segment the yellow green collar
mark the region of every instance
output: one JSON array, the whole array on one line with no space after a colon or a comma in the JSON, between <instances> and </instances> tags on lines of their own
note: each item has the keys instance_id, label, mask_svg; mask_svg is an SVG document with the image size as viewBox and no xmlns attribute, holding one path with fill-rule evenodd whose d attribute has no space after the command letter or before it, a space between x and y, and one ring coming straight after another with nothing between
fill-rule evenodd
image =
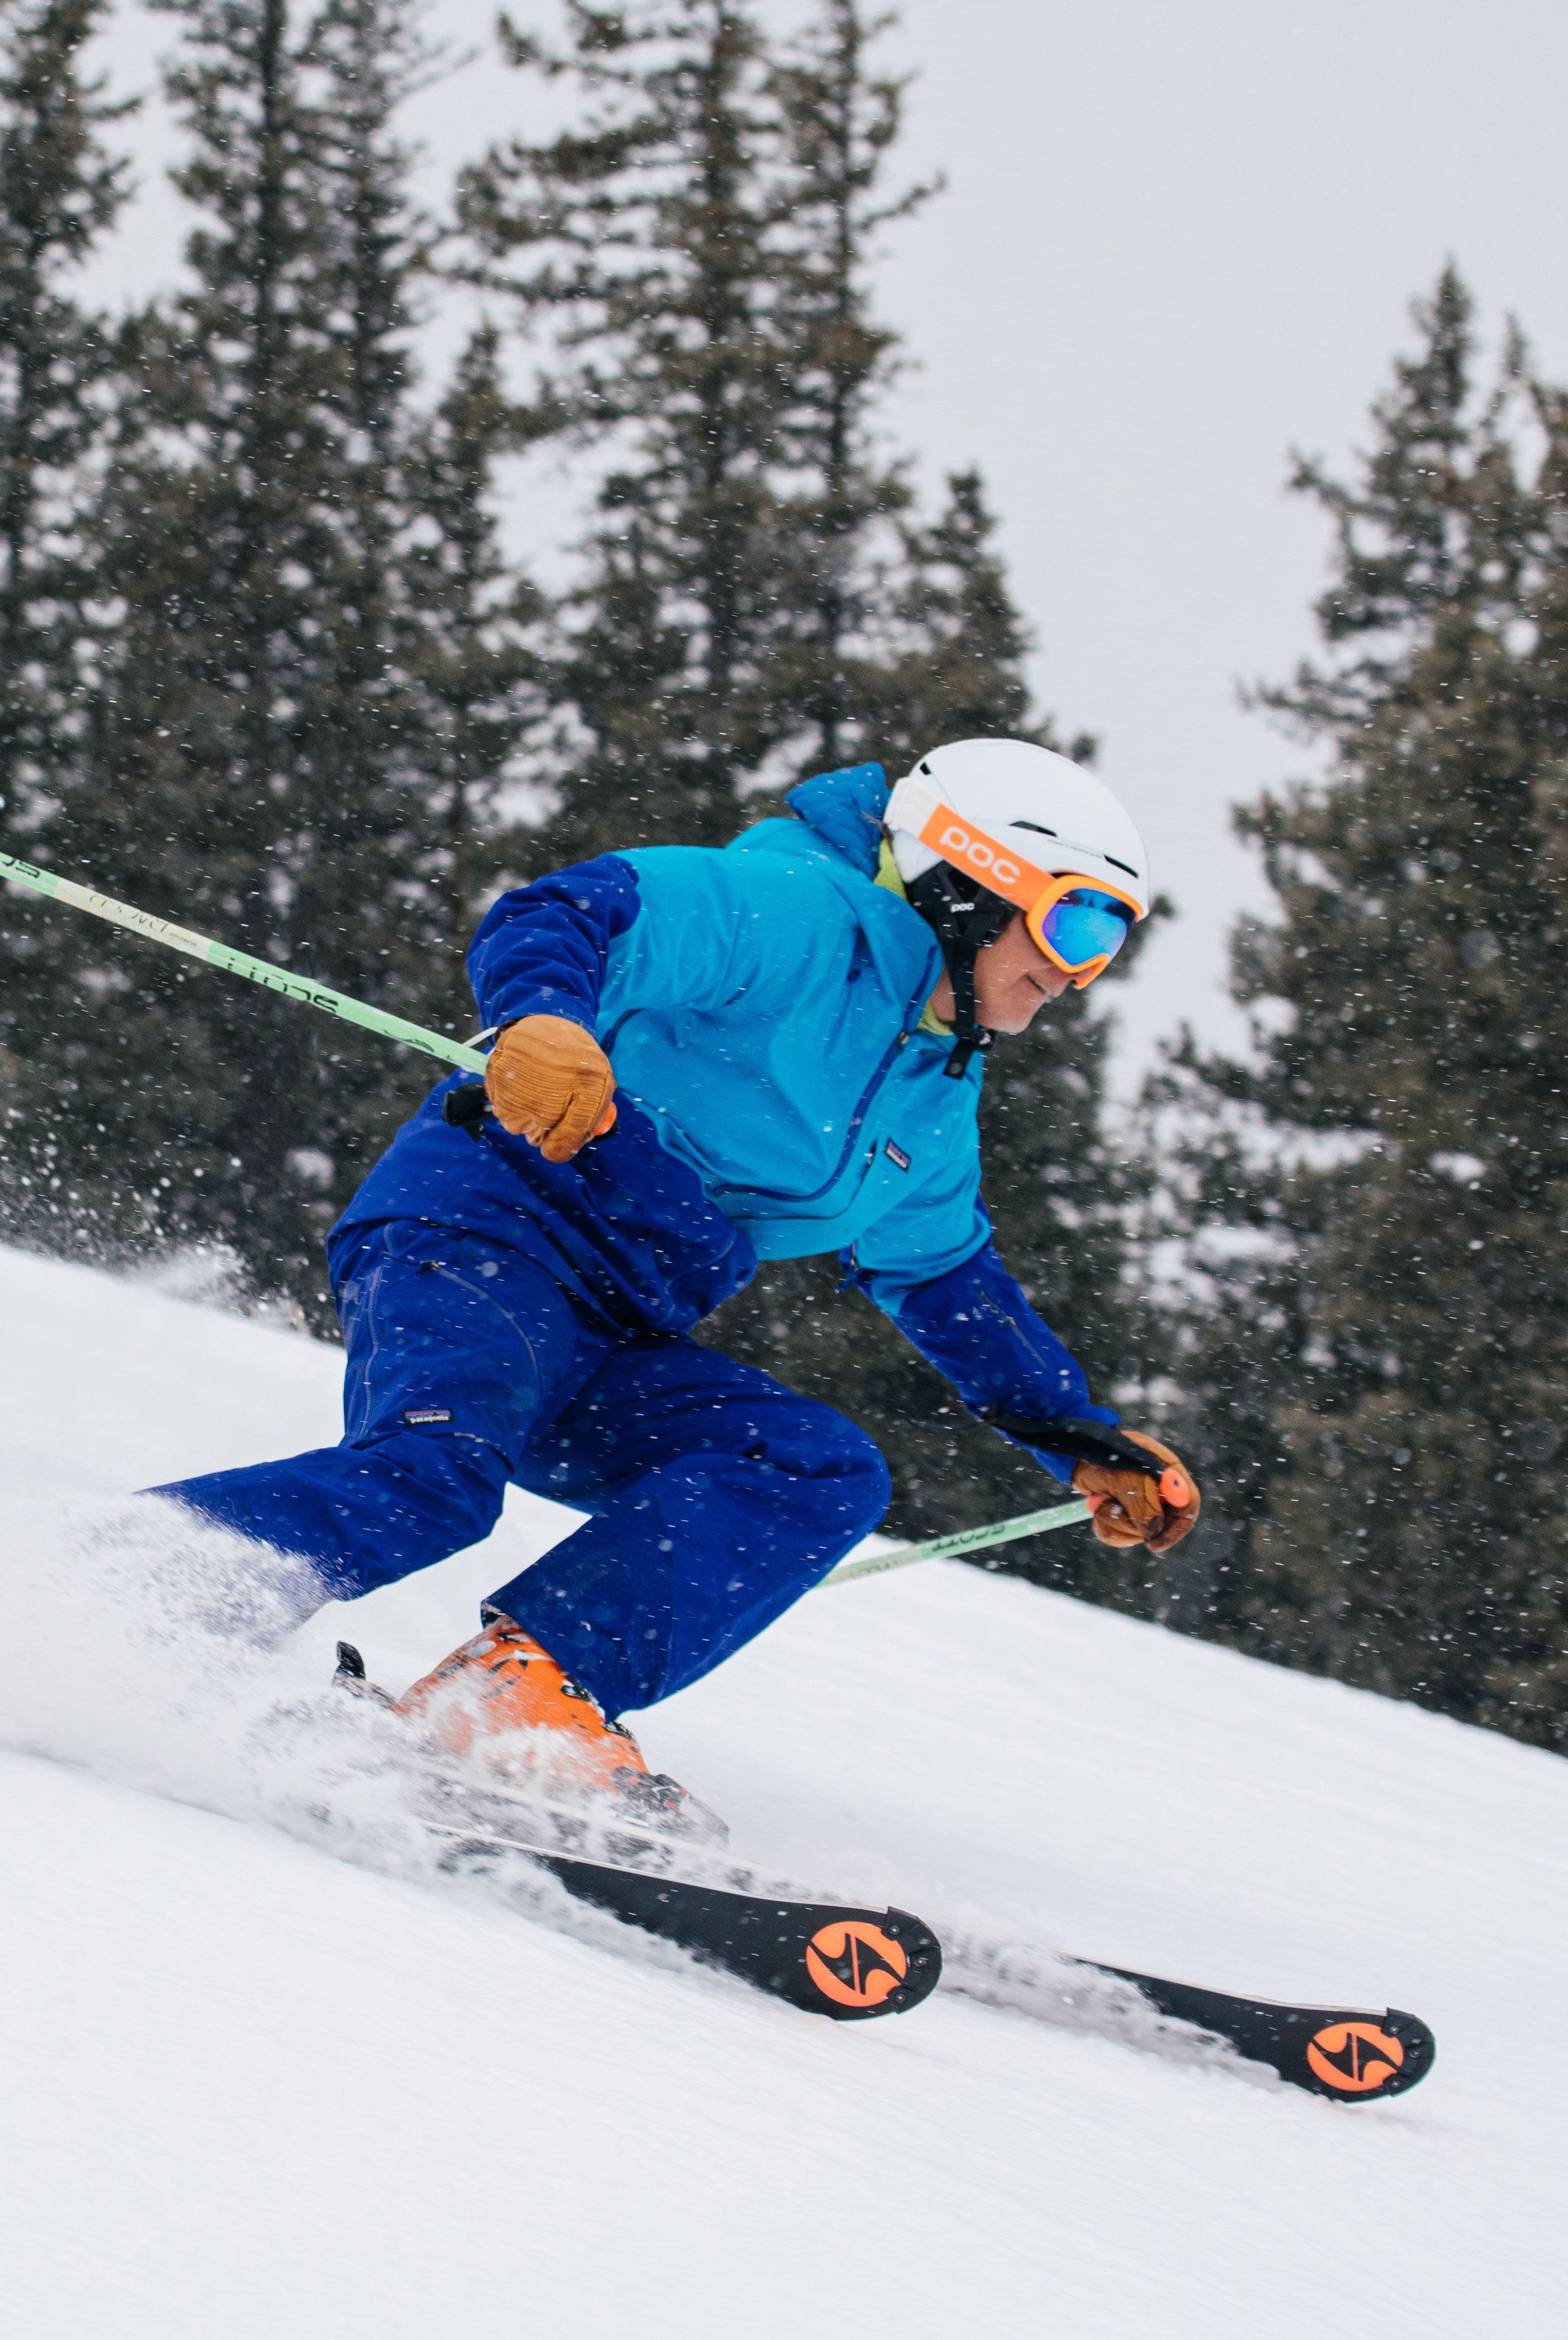
<instances>
[{"instance_id":1,"label":"yellow green collar","mask_svg":"<svg viewBox=\"0 0 1568 2340\"><path fill-rule=\"evenodd\" d=\"M907 890L900 875L889 843L884 836L880 844L876 884L892 892L901 899L908 900ZM928 1000L917 1030L942 1038L952 1038L954 1026L938 1019Z\"/></svg>"}]
</instances>

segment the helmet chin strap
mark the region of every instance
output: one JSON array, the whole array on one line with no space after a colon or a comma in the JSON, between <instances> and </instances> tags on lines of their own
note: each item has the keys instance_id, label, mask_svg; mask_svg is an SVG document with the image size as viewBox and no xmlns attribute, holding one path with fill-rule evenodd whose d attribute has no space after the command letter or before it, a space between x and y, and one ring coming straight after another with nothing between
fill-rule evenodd
<instances>
[{"instance_id":1,"label":"helmet chin strap","mask_svg":"<svg viewBox=\"0 0 1568 2340\"><path fill-rule=\"evenodd\" d=\"M1014 906L960 874L945 862L940 862L905 886L907 897L932 928L941 948L944 963L953 987L955 1044L944 1071L949 1078L962 1078L973 1056L988 1049L994 1036L978 1023L975 965L979 952L1001 936L1015 915Z\"/></svg>"}]
</instances>

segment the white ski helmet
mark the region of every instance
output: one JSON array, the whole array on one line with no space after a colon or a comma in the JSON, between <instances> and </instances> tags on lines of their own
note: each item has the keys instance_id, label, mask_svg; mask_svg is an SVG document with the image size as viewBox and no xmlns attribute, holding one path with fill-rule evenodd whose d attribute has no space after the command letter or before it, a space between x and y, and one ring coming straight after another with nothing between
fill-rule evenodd
<instances>
[{"instance_id":1,"label":"white ski helmet","mask_svg":"<svg viewBox=\"0 0 1568 2340\"><path fill-rule=\"evenodd\" d=\"M1140 834L1127 813L1103 781L1058 753L1014 739L977 739L943 745L921 758L911 775L895 785L884 818L900 875L908 885L941 859L1024 909L1030 873L1047 877L1073 873L1095 881L1145 917L1149 907L1148 862Z\"/></svg>"},{"instance_id":2,"label":"white ski helmet","mask_svg":"<svg viewBox=\"0 0 1568 2340\"><path fill-rule=\"evenodd\" d=\"M1081 990L1103 972L1150 904L1146 855L1136 826L1105 784L1061 755L1017 739L981 739L957 742L931 750L892 790L883 818L908 898L936 933L954 987L956 1043L946 1071L961 1078L974 1056L988 1047L992 1035L978 1020L976 960L1021 911L1032 941Z\"/></svg>"}]
</instances>

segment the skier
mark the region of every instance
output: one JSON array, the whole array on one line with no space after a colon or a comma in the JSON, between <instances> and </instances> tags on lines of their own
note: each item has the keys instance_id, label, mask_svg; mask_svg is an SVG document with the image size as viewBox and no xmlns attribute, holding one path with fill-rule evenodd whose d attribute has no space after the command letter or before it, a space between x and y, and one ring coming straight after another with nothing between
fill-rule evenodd
<instances>
[{"instance_id":1,"label":"skier","mask_svg":"<svg viewBox=\"0 0 1568 2340\"><path fill-rule=\"evenodd\" d=\"M691 1327L749 1281L759 1260L839 1252L847 1274L977 1410L1116 1423L998 1258L980 1196L977 1110L983 1050L1104 970L1149 906L1146 856L1134 823L1102 782L1059 755L1021 741L988 739L939 747L891 790L875 763L810 779L789 794L790 817L761 822L722 849L664 847L607 854L503 895L482 919L467 961L491 1052L482 1089L454 1074L400 1131L327 1238L332 1281L347 1344L344 1436L339 1446L151 1491L310 1565L313 1606L395 1581L488 1536L510 1480L592 1516L481 1606L481 1630L396 1702L441 1742L546 1750L589 1784L679 1816L685 1791L650 1772L620 1718L696 1681L776 1619L879 1523L891 1490L881 1453L849 1420L690 1339ZM1100 1540L1168 1551L1197 1518L1196 1488L1173 1505L1149 1475L1054 1455L1043 1438L1036 1457L1092 1502ZM1166 1465L1177 1459L1155 1439L1124 1432Z\"/></svg>"}]
</instances>

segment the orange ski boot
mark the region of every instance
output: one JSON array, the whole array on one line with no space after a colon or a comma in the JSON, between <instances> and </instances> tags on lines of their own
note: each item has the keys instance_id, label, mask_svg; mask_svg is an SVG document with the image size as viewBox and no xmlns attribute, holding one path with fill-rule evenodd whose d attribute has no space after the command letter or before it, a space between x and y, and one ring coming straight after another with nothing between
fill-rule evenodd
<instances>
[{"instance_id":1,"label":"orange ski boot","mask_svg":"<svg viewBox=\"0 0 1568 2340\"><path fill-rule=\"evenodd\" d=\"M713 1815L668 1775L650 1773L633 1736L621 1725L607 1719L590 1692L565 1674L555 1660L516 1622L497 1611L484 1611L481 1632L461 1646L392 1704L392 1712L421 1723L442 1746L462 1757L479 1749L582 1790L612 1794L636 1817L653 1825L710 1834Z\"/></svg>"}]
</instances>

